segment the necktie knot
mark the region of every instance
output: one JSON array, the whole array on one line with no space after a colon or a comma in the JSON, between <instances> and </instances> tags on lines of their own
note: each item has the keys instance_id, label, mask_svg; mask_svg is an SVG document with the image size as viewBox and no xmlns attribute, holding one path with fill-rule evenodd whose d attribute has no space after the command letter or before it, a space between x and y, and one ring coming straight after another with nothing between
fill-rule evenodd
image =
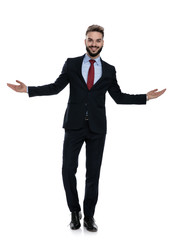
<instances>
[{"instance_id":1,"label":"necktie knot","mask_svg":"<svg viewBox=\"0 0 169 240\"><path fill-rule=\"evenodd\" d=\"M90 59L89 61L91 64L92 66L95 62L95 60Z\"/></svg>"}]
</instances>

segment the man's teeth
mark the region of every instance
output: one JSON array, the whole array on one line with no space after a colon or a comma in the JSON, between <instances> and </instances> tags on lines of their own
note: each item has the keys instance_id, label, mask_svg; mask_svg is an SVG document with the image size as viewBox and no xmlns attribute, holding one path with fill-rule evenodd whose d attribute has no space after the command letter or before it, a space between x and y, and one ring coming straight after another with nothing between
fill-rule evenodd
<instances>
[{"instance_id":1,"label":"man's teeth","mask_svg":"<svg viewBox=\"0 0 169 240\"><path fill-rule=\"evenodd\" d=\"M92 50L96 50L98 48L94 47L91 47Z\"/></svg>"}]
</instances>

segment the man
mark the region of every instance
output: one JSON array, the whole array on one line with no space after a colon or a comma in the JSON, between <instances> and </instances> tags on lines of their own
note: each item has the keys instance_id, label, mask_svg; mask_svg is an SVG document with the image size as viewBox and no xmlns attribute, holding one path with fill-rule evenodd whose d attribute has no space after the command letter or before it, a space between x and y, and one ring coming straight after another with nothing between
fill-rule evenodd
<instances>
[{"instance_id":1,"label":"man","mask_svg":"<svg viewBox=\"0 0 169 240\"><path fill-rule=\"evenodd\" d=\"M103 61L99 56L104 44L104 30L101 26L93 25L87 28L85 43L87 53L81 57L73 58L68 58L63 67L62 72L54 83L37 87L28 87L23 83L17 80L19 85L8 84L9 87L18 92L28 92L29 97L47 95L57 94L66 87L66 85L70 84L70 95L67 108L65 113L63 126L65 129L65 134L63 150L63 165L62 170L63 180L68 206L71 212L71 221L70 225L71 229L79 229L81 225L80 223L81 215L81 208L79 203L78 194L76 187L76 179L75 175L77 170L79 153L84 142L86 143L86 177L85 194L83 206L84 216L84 225L86 229L93 232L97 231L97 226L93 217L98 197L98 189L100 170L106 134L105 96L107 91L117 104L146 104L147 100L159 97L165 92L165 90L159 91L156 89L145 94L133 95L122 93L116 79L116 72L114 67Z\"/></svg>"}]
</instances>

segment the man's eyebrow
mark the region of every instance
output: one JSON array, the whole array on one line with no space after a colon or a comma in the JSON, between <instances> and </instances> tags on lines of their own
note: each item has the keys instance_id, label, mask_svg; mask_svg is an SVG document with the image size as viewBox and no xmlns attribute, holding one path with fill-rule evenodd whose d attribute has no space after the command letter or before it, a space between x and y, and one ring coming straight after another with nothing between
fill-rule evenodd
<instances>
[{"instance_id":1,"label":"man's eyebrow","mask_svg":"<svg viewBox=\"0 0 169 240\"><path fill-rule=\"evenodd\" d=\"M97 41L101 41L103 39L100 38L98 39L95 40ZM92 38L88 38L88 40L94 40Z\"/></svg>"}]
</instances>

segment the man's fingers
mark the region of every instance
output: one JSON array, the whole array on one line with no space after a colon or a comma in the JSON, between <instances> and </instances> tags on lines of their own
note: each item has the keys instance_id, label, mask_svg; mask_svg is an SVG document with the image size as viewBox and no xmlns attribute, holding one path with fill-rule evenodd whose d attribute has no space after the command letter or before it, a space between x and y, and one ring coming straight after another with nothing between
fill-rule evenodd
<instances>
[{"instance_id":1,"label":"man's fingers","mask_svg":"<svg viewBox=\"0 0 169 240\"><path fill-rule=\"evenodd\" d=\"M158 89L155 89L150 92L153 92L154 93L158 91Z\"/></svg>"},{"instance_id":2,"label":"man's fingers","mask_svg":"<svg viewBox=\"0 0 169 240\"><path fill-rule=\"evenodd\" d=\"M15 87L13 86L19 86L17 85L12 84L8 83L7 83L7 86L11 87L11 86ZM16 80L17 83L22 84L24 84L18 80Z\"/></svg>"},{"instance_id":3,"label":"man's fingers","mask_svg":"<svg viewBox=\"0 0 169 240\"><path fill-rule=\"evenodd\" d=\"M22 84L23 84L21 81L17 80L16 81L17 83Z\"/></svg>"},{"instance_id":4,"label":"man's fingers","mask_svg":"<svg viewBox=\"0 0 169 240\"><path fill-rule=\"evenodd\" d=\"M160 92L164 93L166 90L167 89L164 89L160 91Z\"/></svg>"},{"instance_id":5,"label":"man's fingers","mask_svg":"<svg viewBox=\"0 0 169 240\"><path fill-rule=\"evenodd\" d=\"M9 84L8 82L7 86L16 91L16 86L12 84Z\"/></svg>"},{"instance_id":6,"label":"man's fingers","mask_svg":"<svg viewBox=\"0 0 169 240\"><path fill-rule=\"evenodd\" d=\"M19 92L20 88L20 85L18 85L7 83L7 86L16 91L17 92Z\"/></svg>"},{"instance_id":7,"label":"man's fingers","mask_svg":"<svg viewBox=\"0 0 169 240\"><path fill-rule=\"evenodd\" d=\"M15 85L8 83L7 82L7 86L11 88L13 88Z\"/></svg>"},{"instance_id":8,"label":"man's fingers","mask_svg":"<svg viewBox=\"0 0 169 240\"><path fill-rule=\"evenodd\" d=\"M159 90L158 94L161 95L167 90L165 89L164 89L160 91Z\"/></svg>"}]
</instances>

